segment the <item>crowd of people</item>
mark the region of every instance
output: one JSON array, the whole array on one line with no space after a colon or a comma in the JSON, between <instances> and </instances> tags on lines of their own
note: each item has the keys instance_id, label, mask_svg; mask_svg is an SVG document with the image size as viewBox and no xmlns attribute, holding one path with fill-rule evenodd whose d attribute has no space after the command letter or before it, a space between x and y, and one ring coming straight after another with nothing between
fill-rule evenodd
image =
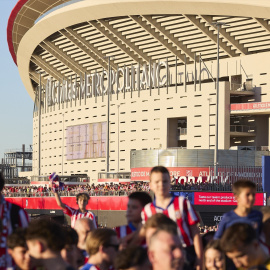
<instances>
[{"instance_id":1,"label":"crowd of people","mask_svg":"<svg viewBox=\"0 0 270 270\"><path fill-rule=\"evenodd\" d=\"M237 203L237 207L225 214L218 226L201 226L199 218L191 203L184 197L171 196L171 182L169 172L165 167L158 166L151 169L149 187L156 197L153 201L149 193L144 191L134 191L129 194L126 215L126 225L122 225L113 229L107 228L98 228L95 216L87 207L89 196L89 192L82 192L76 195L78 210L62 202L60 192L61 186L55 174L52 178L52 189L57 203L71 219L71 226L66 226L47 219L41 218L29 222L27 215L24 210L7 202L1 194L1 220L0 269L42 269L71 270L75 269L90 270L190 270L259 269L270 269L270 207L264 207L261 211L253 209L256 191L256 185L252 182L243 179L234 183L232 188ZM4 179L0 175L0 190L4 190Z\"/></svg>"},{"instance_id":2,"label":"crowd of people","mask_svg":"<svg viewBox=\"0 0 270 270\"><path fill-rule=\"evenodd\" d=\"M107 184L77 185L64 185L60 192L62 195L69 196L74 196L79 193L83 192L87 193L91 196L116 196L127 195L132 192L137 191L144 191L149 192L149 183L145 183L132 183L128 184L114 183ZM53 192L52 187L48 185L42 186L32 186L8 186L4 188L3 193L6 196L53 196Z\"/></svg>"},{"instance_id":3,"label":"crowd of people","mask_svg":"<svg viewBox=\"0 0 270 270\"><path fill-rule=\"evenodd\" d=\"M133 192L137 191L141 191L150 192L149 183L145 182L132 182L130 183L112 183L84 185L64 185L61 191L61 195L66 196L74 196L79 193L82 192L88 193L91 196L124 196L128 195ZM6 186L3 190L3 194L6 196L11 197L30 196L28 197L37 196L53 196L52 187L47 185L43 186L25 185L16 185L12 186ZM227 183L223 184L209 183L208 182L202 183L192 183L192 182L183 184L179 183L175 183L172 179L171 184L171 190L174 191L232 191L232 184ZM262 191L260 186L256 185L256 191Z\"/></svg>"}]
</instances>

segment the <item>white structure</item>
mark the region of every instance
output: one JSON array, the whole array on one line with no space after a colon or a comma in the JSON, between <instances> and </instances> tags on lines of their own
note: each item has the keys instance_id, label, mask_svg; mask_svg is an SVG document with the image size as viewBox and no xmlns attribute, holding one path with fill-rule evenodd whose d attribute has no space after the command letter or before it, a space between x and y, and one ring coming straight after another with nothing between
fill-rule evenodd
<instances>
[{"instance_id":1,"label":"white structure","mask_svg":"<svg viewBox=\"0 0 270 270\"><path fill-rule=\"evenodd\" d=\"M238 146L247 146L267 150L269 145L269 125L270 103L269 93L270 31L269 21L270 15L270 4L267 0L254 3L246 0L236 2L222 0L194 1L123 1L107 0L61 1L62 5L58 1L38 0L19 0L10 17L8 28L8 40L11 52L27 91L36 103L36 109L33 120L33 174L44 176L56 171L59 175L87 174L93 180L98 180L98 172L106 172L108 167L111 172L130 172L130 150L164 149L172 147L179 147L191 149L215 149L216 97L216 75L217 31L211 22L225 22L220 31L219 134L219 149L227 149ZM109 114L109 148L107 148L107 132L108 110ZM109 164L107 164L107 150L109 150ZM39 93L40 83L43 89Z\"/></svg>"}]
</instances>

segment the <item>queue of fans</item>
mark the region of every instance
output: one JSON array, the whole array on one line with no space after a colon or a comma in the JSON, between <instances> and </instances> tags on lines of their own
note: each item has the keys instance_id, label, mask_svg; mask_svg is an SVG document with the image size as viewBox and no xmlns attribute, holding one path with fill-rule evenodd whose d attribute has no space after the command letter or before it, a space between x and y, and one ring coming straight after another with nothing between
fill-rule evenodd
<instances>
[{"instance_id":1,"label":"queue of fans","mask_svg":"<svg viewBox=\"0 0 270 270\"><path fill-rule=\"evenodd\" d=\"M190 202L184 197L175 197L170 194L171 184L169 173L165 167L158 166L151 169L149 187L155 195L154 202L147 192L139 191L132 192L129 196L126 215L126 225L122 225L113 229L107 228L98 228L94 214L87 207L90 195L86 192L78 193L76 197L78 209L71 208L68 204L63 203L59 191L61 185L56 175L51 176L52 188L57 203L71 219L71 227L62 225L47 219L40 219L32 221L28 224L28 218L24 210L9 203L1 196L1 220L0 269L42 269L71 270L75 269L90 270L107 270L111 269L122 270L186 270L263 269L270 269L270 207L264 207L261 211L253 209L256 191L256 185L252 182L243 179L234 183L232 188L238 206L224 215L218 227L202 227L196 212ZM3 177L0 177L0 190L3 191Z\"/></svg>"}]
</instances>

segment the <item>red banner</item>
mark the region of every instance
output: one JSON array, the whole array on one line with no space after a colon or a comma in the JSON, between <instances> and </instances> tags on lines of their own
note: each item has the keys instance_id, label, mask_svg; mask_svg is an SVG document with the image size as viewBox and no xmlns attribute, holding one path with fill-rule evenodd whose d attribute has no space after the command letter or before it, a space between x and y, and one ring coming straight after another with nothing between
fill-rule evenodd
<instances>
[{"instance_id":1,"label":"red banner","mask_svg":"<svg viewBox=\"0 0 270 270\"><path fill-rule=\"evenodd\" d=\"M183 176L191 177L192 176L196 177L203 176L208 176L209 174L209 167L170 167L166 169L168 169L172 178L173 176L178 177L176 178ZM153 167L145 167L141 168L132 168L131 171L131 181L149 181L150 172L152 168Z\"/></svg>"},{"instance_id":2,"label":"red banner","mask_svg":"<svg viewBox=\"0 0 270 270\"><path fill-rule=\"evenodd\" d=\"M234 197L233 193L210 192L209 192L194 192L194 205L237 205L237 203ZM254 205L259 206L267 205L266 204L266 198L265 193L257 193L256 196Z\"/></svg>"},{"instance_id":3,"label":"red banner","mask_svg":"<svg viewBox=\"0 0 270 270\"><path fill-rule=\"evenodd\" d=\"M244 110L252 110L265 109L269 109L270 107L270 102L258 102L256 103L247 103L235 104L231 104L231 111Z\"/></svg>"},{"instance_id":4,"label":"red banner","mask_svg":"<svg viewBox=\"0 0 270 270\"><path fill-rule=\"evenodd\" d=\"M127 207L128 197L106 196L99 196L97 197L91 197L87 206L87 209L94 210L126 210ZM10 202L14 203L26 209L31 209L54 210L59 210L62 209L58 206L54 197L42 197L36 198L32 197L14 198L10 198L6 197L5 199ZM75 197L61 197L62 202L76 209L78 208Z\"/></svg>"}]
</instances>

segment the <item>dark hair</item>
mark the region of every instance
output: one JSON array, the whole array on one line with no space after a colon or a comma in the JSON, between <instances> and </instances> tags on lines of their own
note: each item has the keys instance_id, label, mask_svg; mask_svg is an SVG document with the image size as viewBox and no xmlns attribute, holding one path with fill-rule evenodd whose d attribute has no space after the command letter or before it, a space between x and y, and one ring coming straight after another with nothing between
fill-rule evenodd
<instances>
[{"instance_id":1,"label":"dark hair","mask_svg":"<svg viewBox=\"0 0 270 270\"><path fill-rule=\"evenodd\" d=\"M87 200L88 201L90 199L89 194L85 193L80 193L76 195L76 201L77 203L79 199L82 198L83 200Z\"/></svg>"},{"instance_id":2,"label":"dark hair","mask_svg":"<svg viewBox=\"0 0 270 270\"><path fill-rule=\"evenodd\" d=\"M171 219L165 215L161 213L157 213L149 218L146 222L145 225L145 229L150 228L155 228L159 230L163 230L169 233L176 235L178 234L177 229L178 231L178 227L176 223Z\"/></svg>"},{"instance_id":3,"label":"dark hair","mask_svg":"<svg viewBox=\"0 0 270 270\"><path fill-rule=\"evenodd\" d=\"M142 192L136 191L138 192L134 192L129 195L128 198L131 199L139 201L143 207L149 203L153 202L151 197L148 193L144 192Z\"/></svg>"},{"instance_id":4,"label":"dark hair","mask_svg":"<svg viewBox=\"0 0 270 270\"><path fill-rule=\"evenodd\" d=\"M57 223L53 221L48 220L50 219L41 218L30 222L29 226L26 231L26 240L38 240L43 241L47 244L48 248L49 249L55 252L59 252L60 251L64 248L65 244L65 234L63 228Z\"/></svg>"},{"instance_id":5,"label":"dark hair","mask_svg":"<svg viewBox=\"0 0 270 270\"><path fill-rule=\"evenodd\" d=\"M7 244L8 248L13 249L16 247L26 247L26 238L25 240L26 229L24 228L17 228L13 233L8 236L7 240Z\"/></svg>"},{"instance_id":6,"label":"dark hair","mask_svg":"<svg viewBox=\"0 0 270 270\"><path fill-rule=\"evenodd\" d=\"M65 235L65 245L76 245L77 247L78 241L78 236L77 231L70 227L63 227L63 228Z\"/></svg>"},{"instance_id":7,"label":"dark hair","mask_svg":"<svg viewBox=\"0 0 270 270\"><path fill-rule=\"evenodd\" d=\"M221 247L220 240L218 239L216 240L212 240L209 242L208 243L205 248L205 251L211 248L217 250L221 252L223 252L222 248Z\"/></svg>"},{"instance_id":8,"label":"dark hair","mask_svg":"<svg viewBox=\"0 0 270 270\"><path fill-rule=\"evenodd\" d=\"M230 252L237 251L250 244L256 239L257 239L256 231L254 230L252 226L246 223L236 223L229 227L224 233L222 237L220 242L222 249L226 252Z\"/></svg>"},{"instance_id":9,"label":"dark hair","mask_svg":"<svg viewBox=\"0 0 270 270\"><path fill-rule=\"evenodd\" d=\"M226 258L224 252L221 247L220 239L216 239L218 240L211 240L206 246L204 250L204 256L206 252L209 249L213 249L219 251L221 253L223 261L223 265L222 269L226 270ZM230 269L229 267L228 269Z\"/></svg>"},{"instance_id":10,"label":"dark hair","mask_svg":"<svg viewBox=\"0 0 270 270\"><path fill-rule=\"evenodd\" d=\"M0 172L0 193L3 189L5 184L5 179L2 172Z\"/></svg>"},{"instance_id":11,"label":"dark hair","mask_svg":"<svg viewBox=\"0 0 270 270\"><path fill-rule=\"evenodd\" d=\"M151 181L151 177L152 173L160 173L168 175L170 179L170 174L167 168L163 166L156 166L152 168L150 172L150 179Z\"/></svg>"},{"instance_id":12,"label":"dark hair","mask_svg":"<svg viewBox=\"0 0 270 270\"><path fill-rule=\"evenodd\" d=\"M210 231L206 233L200 238L202 238L202 242L204 249L208 244L208 243L212 241L214 237L215 233L214 231Z\"/></svg>"},{"instance_id":13,"label":"dark hair","mask_svg":"<svg viewBox=\"0 0 270 270\"><path fill-rule=\"evenodd\" d=\"M245 188L250 188L255 190L256 192L256 187L255 183L252 182L248 180L242 179L237 181L233 184L232 188L232 192L233 190L234 195L238 195L240 194L242 189Z\"/></svg>"},{"instance_id":14,"label":"dark hair","mask_svg":"<svg viewBox=\"0 0 270 270\"><path fill-rule=\"evenodd\" d=\"M141 266L146 263L148 262L148 258L147 251L145 248L138 246L140 247L130 247L123 250L116 256L114 265L115 269L119 270L123 270L128 269L132 267Z\"/></svg>"},{"instance_id":15,"label":"dark hair","mask_svg":"<svg viewBox=\"0 0 270 270\"><path fill-rule=\"evenodd\" d=\"M116 236L117 238L117 235L115 231L111 229L107 228L99 228L95 230L90 232L87 237L86 242L86 250L87 252L90 256L96 254L98 251L100 246L105 246L109 244L110 244L111 238L111 237Z\"/></svg>"}]
</instances>

